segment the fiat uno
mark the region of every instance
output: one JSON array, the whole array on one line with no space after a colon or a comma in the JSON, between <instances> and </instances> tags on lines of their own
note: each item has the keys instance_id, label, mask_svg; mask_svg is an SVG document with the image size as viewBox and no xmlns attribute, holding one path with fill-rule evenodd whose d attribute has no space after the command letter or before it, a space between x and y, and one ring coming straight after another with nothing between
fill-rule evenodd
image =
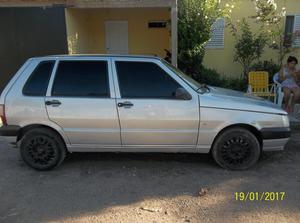
<instances>
[{"instance_id":1,"label":"fiat uno","mask_svg":"<svg viewBox=\"0 0 300 223\"><path fill-rule=\"evenodd\" d=\"M28 59L14 76L2 92L0 100L0 116L3 124L0 130L0 134L19 147L21 156L29 166L38 170L48 170L60 165L68 152L141 152L196 153L210 153L218 165L224 168L236 170L247 169L255 164L263 151L282 150L290 137L289 119L286 112L274 104L264 99L248 95L246 93L200 84L161 58L146 56L94 55L79 55L75 56L64 55L60 56L48 56Z\"/></svg>"}]
</instances>

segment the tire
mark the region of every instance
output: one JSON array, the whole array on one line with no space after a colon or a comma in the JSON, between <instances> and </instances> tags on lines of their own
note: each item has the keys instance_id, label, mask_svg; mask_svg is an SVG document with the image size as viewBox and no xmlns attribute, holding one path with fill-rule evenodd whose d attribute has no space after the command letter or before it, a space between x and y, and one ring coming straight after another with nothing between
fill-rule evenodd
<instances>
[{"instance_id":1,"label":"tire","mask_svg":"<svg viewBox=\"0 0 300 223\"><path fill-rule=\"evenodd\" d=\"M237 127L235 128L231 128L223 132L218 136L213 145L212 150L212 155L216 163L220 165L221 167L232 170L244 170L249 168L253 166L259 160L261 152L260 144L258 140L255 135L246 129Z\"/></svg>"},{"instance_id":2,"label":"tire","mask_svg":"<svg viewBox=\"0 0 300 223\"><path fill-rule=\"evenodd\" d=\"M46 170L50 170L60 165L65 158L66 154L66 147L64 142L60 136L54 131L46 128L36 128L29 131L25 134L21 140L20 149L20 153L22 158L26 164L35 169L42 171Z\"/></svg>"}]
</instances>

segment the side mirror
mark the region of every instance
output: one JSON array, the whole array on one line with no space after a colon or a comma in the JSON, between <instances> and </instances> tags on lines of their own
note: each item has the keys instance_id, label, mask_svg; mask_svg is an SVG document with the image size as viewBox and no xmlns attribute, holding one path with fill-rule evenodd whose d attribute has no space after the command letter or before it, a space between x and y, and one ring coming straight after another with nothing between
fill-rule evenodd
<instances>
[{"instance_id":1,"label":"side mirror","mask_svg":"<svg viewBox=\"0 0 300 223\"><path fill-rule=\"evenodd\" d=\"M192 98L192 97L184 88L180 87L181 88L177 88L175 93L175 97L178 99L183 100L191 100Z\"/></svg>"}]
</instances>

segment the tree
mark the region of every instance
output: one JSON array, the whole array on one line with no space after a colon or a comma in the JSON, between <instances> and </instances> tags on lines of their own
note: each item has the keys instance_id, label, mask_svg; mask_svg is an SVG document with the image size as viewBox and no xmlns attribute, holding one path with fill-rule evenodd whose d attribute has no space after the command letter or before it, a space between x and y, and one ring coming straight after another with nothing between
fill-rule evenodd
<instances>
[{"instance_id":1,"label":"tree","mask_svg":"<svg viewBox=\"0 0 300 223\"><path fill-rule=\"evenodd\" d=\"M282 65L284 57L289 53L294 51L293 45L294 39L300 34L294 33L290 33L285 36L284 18L286 14L285 0L282 8L278 8L275 0L250 0L254 2L256 13L253 17L256 21L265 31L266 35L268 39L267 45L272 49L278 51L278 64Z\"/></svg>"},{"instance_id":2,"label":"tree","mask_svg":"<svg viewBox=\"0 0 300 223\"><path fill-rule=\"evenodd\" d=\"M231 26L232 30L232 34L235 38L236 41L235 46L235 50L234 61L239 63L242 65L243 69L243 77L246 79L248 76L248 74L252 65L255 60L259 60L264 51L264 49L266 45L267 39L265 35L262 31L259 31L258 34L254 34L251 30L250 27L245 18L244 18L239 22L238 23L237 28L232 23Z\"/></svg>"},{"instance_id":3,"label":"tree","mask_svg":"<svg viewBox=\"0 0 300 223\"><path fill-rule=\"evenodd\" d=\"M229 3L222 7L219 0L179 0L178 5L178 64L180 68L189 74L199 71L205 52L205 44L209 41L211 33L211 28L216 19L220 17L228 17L234 7L233 0Z\"/></svg>"}]
</instances>

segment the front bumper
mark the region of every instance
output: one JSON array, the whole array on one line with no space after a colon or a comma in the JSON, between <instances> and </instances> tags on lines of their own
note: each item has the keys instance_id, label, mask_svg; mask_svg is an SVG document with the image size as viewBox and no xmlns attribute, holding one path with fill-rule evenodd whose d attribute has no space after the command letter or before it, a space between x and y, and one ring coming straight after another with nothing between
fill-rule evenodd
<instances>
[{"instance_id":1,"label":"front bumper","mask_svg":"<svg viewBox=\"0 0 300 223\"><path fill-rule=\"evenodd\" d=\"M290 128L286 127L281 127L279 128L264 128L260 130L262 134L262 138L265 140L273 139L277 139L290 138L291 134L291 132Z\"/></svg>"},{"instance_id":2,"label":"front bumper","mask_svg":"<svg viewBox=\"0 0 300 223\"><path fill-rule=\"evenodd\" d=\"M283 139L277 139L267 140L263 140L263 151L277 151L284 150L284 148L286 144L289 140L289 138L285 138Z\"/></svg>"},{"instance_id":3,"label":"front bumper","mask_svg":"<svg viewBox=\"0 0 300 223\"><path fill-rule=\"evenodd\" d=\"M291 135L291 131L290 128L265 128L261 129L261 132L263 140L263 151L276 151L283 150Z\"/></svg>"}]
</instances>

